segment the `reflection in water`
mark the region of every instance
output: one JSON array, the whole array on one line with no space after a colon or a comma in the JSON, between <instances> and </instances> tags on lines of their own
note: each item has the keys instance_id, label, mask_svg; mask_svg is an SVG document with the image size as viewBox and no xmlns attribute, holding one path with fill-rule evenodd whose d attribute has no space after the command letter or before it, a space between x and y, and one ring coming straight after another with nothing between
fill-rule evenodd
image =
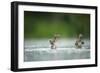
<instances>
[{"instance_id":1,"label":"reflection in water","mask_svg":"<svg viewBox=\"0 0 100 73\"><path fill-rule=\"evenodd\" d=\"M84 39L85 44L84 44L82 48L76 49L75 44L75 39L61 39L56 43L57 47L57 49L52 49L50 48L50 44L48 40L50 39L45 39L41 40L37 39L39 40L36 39L34 40L30 39L27 39L29 40L25 40L24 43L24 60L25 62L36 61L43 61L58 60L65 60L80 59L89 59L90 57L90 41L88 39Z\"/></svg>"}]
</instances>

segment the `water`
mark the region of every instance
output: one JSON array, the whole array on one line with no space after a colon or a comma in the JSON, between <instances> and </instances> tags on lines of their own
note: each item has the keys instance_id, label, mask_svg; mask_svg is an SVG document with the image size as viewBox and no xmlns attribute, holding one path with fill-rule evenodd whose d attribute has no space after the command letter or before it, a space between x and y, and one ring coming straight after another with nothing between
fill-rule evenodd
<instances>
[{"instance_id":1,"label":"water","mask_svg":"<svg viewBox=\"0 0 100 73\"><path fill-rule=\"evenodd\" d=\"M89 59L90 57L90 41L88 39L84 39L85 44L84 44L82 48L78 49L75 47L75 39L59 39L56 44L57 46L57 48L55 49L51 49L50 46L49 39L37 39L39 40L35 39L28 39L24 41L24 60L25 62L38 61L48 61L52 60L50 61L55 60L66 60L81 59Z\"/></svg>"}]
</instances>

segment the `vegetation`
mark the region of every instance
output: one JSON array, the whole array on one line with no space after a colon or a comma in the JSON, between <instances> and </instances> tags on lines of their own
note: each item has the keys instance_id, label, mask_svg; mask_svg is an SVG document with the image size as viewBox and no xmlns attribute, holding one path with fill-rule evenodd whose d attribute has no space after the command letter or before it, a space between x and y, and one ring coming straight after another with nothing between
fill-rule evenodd
<instances>
[{"instance_id":1,"label":"vegetation","mask_svg":"<svg viewBox=\"0 0 100 73\"><path fill-rule=\"evenodd\" d=\"M69 38L76 37L79 33L80 35L80 33L84 35L84 37L89 38L90 36L90 15L88 14L81 14L77 13L79 14L71 13L60 13L44 12L37 12L25 11L24 14L24 34L25 38L48 38L52 37L55 33L59 33L60 34L62 38L67 38L71 37Z\"/></svg>"}]
</instances>

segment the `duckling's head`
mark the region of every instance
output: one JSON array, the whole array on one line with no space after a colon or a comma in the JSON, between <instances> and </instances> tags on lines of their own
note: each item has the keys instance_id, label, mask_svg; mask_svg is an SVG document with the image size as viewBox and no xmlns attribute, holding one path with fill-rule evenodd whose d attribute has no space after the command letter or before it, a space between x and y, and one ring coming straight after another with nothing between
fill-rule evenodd
<instances>
[{"instance_id":1,"label":"duckling's head","mask_svg":"<svg viewBox=\"0 0 100 73\"><path fill-rule=\"evenodd\" d=\"M84 36L81 34L79 34L79 38L82 38Z\"/></svg>"}]
</instances>

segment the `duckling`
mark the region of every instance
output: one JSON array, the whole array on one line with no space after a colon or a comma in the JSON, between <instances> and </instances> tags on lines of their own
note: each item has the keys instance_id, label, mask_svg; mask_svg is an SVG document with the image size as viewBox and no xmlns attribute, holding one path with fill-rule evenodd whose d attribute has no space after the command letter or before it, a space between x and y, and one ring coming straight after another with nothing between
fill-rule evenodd
<instances>
[{"instance_id":1,"label":"duckling","mask_svg":"<svg viewBox=\"0 0 100 73\"><path fill-rule=\"evenodd\" d=\"M51 49L56 49L57 47L55 43L57 42L59 35L60 34L55 34L53 38L49 40L51 47Z\"/></svg>"},{"instance_id":2,"label":"duckling","mask_svg":"<svg viewBox=\"0 0 100 73\"><path fill-rule=\"evenodd\" d=\"M82 40L83 35L81 34L80 33L75 43L75 46L78 48L82 48L82 46L84 43Z\"/></svg>"}]
</instances>

